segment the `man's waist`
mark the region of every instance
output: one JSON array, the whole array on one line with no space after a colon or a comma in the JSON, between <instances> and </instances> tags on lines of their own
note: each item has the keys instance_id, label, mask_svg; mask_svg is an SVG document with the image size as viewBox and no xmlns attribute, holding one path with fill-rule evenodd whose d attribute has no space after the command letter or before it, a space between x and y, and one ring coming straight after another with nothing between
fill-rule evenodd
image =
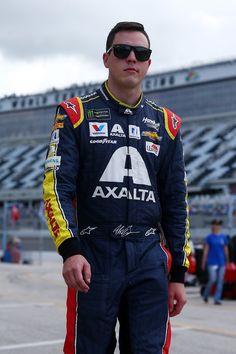
<instances>
[{"instance_id":1,"label":"man's waist","mask_svg":"<svg viewBox=\"0 0 236 354\"><path fill-rule=\"evenodd\" d=\"M79 237L85 237L89 236L99 238L126 238L131 239L144 238L149 237L160 238L160 233L157 225L152 226L150 225L139 225L117 224L112 224L108 225L79 225Z\"/></svg>"}]
</instances>

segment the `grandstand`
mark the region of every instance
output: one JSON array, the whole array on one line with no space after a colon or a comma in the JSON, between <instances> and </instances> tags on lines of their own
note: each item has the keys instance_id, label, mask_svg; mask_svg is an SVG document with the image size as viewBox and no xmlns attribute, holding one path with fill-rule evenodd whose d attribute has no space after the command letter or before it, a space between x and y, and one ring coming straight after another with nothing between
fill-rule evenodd
<instances>
[{"instance_id":1,"label":"grandstand","mask_svg":"<svg viewBox=\"0 0 236 354\"><path fill-rule=\"evenodd\" d=\"M236 234L236 141L235 137L236 133L236 60L217 62L169 71L147 76L143 83L143 91L147 97L162 106L166 106L182 117L183 123L182 131L188 180L191 220L191 230L193 237L198 238L204 237L212 217L221 217L224 221L225 231L230 234ZM43 166L52 123L57 103L73 96L84 96L101 85L99 83L80 86L75 85L62 90L52 90L41 94L21 96L12 95L0 99L0 212L2 217L8 219L2 234L11 228L11 233L21 237L42 235L43 239L48 240L49 235L40 213L42 197ZM13 228L8 217L12 203L17 203L21 211L21 217ZM49 248L50 241L44 241Z\"/></svg>"}]
</instances>

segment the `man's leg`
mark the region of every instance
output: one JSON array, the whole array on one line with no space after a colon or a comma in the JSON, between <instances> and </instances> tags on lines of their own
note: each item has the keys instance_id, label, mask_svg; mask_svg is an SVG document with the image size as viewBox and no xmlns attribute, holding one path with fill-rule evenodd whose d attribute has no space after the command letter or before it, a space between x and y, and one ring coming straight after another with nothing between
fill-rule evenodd
<instances>
[{"instance_id":1,"label":"man's leg","mask_svg":"<svg viewBox=\"0 0 236 354\"><path fill-rule=\"evenodd\" d=\"M119 344L120 354L132 354L130 343L130 336L129 321L127 295L124 293L121 299L118 316L119 322Z\"/></svg>"},{"instance_id":2,"label":"man's leg","mask_svg":"<svg viewBox=\"0 0 236 354\"><path fill-rule=\"evenodd\" d=\"M225 267L223 266L221 267L219 267L217 272L216 289L215 295L214 298L216 304L219 303L220 303L222 295L224 281Z\"/></svg>"},{"instance_id":3,"label":"man's leg","mask_svg":"<svg viewBox=\"0 0 236 354\"><path fill-rule=\"evenodd\" d=\"M216 268L213 266L208 266L208 275L209 279L204 290L203 297L205 302L209 301L208 300L209 295L212 287L216 280Z\"/></svg>"},{"instance_id":4,"label":"man's leg","mask_svg":"<svg viewBox=\"0 0 236 354\"><path fill-rule=\"evenodd\" d=\"M131 346L131 352L134 354L149 354L153 353L158 354L168 353L170 344L170 326L168 312L168 279L167 258L157 241L153 240L147 240L136 246L137 253L138 267L130 275L127 290L126 288L129 313L130 340Z\"/></svg>"}]
</instances>

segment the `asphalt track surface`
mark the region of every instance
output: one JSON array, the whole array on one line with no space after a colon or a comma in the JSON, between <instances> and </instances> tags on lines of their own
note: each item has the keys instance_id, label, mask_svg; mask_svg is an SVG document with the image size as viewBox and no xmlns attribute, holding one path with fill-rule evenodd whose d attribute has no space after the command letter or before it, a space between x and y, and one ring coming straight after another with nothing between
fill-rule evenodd
<instances>
[{"instance_id":1,"label":"asphalt track surface","mask_svg":"<svg viewBox=\"0 0 236 354\"><path fill-rule=\"evenodd\" d=\"M0 263L0 354L56 354L63 353L63 340L65 332L65 305L66 291L61 274L61 260L56 261L44 261L42 265L17 265ZM182 314L172 319L172 341L170 354L236 354L236 300L223 300L223 306L215 306L212 301L205 305L200 297L198 287L187 287L188 302ZM117 348L116 354L120 353Z\"/></svg>"}]
</instances>

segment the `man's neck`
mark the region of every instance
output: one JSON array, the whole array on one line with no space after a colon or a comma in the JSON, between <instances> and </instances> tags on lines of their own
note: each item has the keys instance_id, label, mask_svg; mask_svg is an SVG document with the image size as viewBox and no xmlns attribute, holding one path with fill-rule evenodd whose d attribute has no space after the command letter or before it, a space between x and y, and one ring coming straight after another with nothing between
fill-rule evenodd
<instances>
[{"instance_id":1,"label":"man's neck","mask_svg":"<svg viewBox=\"0 0 236 354\"><path fill-rule=\"evenodd\" d=\"M138 102L142 93L141 88L142 87L128 88L123 87L122 89L119 87L118 87L112 82L108 79L107 84L109 90L116 99L129 106L134 107Z\"/></svg>"}]
</instances>

